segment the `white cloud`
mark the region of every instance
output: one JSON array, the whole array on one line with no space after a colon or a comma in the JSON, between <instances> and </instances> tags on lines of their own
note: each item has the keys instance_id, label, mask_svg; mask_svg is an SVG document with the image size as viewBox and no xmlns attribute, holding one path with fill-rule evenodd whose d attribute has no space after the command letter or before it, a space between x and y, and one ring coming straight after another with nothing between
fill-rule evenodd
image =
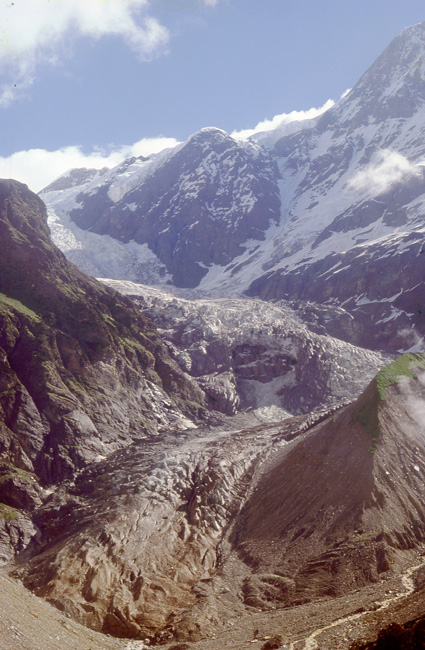
<instances>
[{"instance_id":1,"label":"white cloud","mask_svg":"<svg viewBox=\"0 0 425 650\"><path fill-rule=\"evenodd\" d=\"M142 139L134 144L121 146L108 153L100 151L95 151L89 154L83 153L79 147L75 146L64 147L55 151L48 151L44 149L35 149L17 152L7 157L0 157L0 178L12 178L27 184L31 190L38 192L62 174L71 169L84 167L100 169L104 167L112 167L119 164L125 159L132 156L146 156L177 145L178 141L173 138L159 137Z\"/></svg>"},{"instance_id":2,"label":"white cloud","mask_svg":"<svg viewBox=\"0 0 425 650\"><path fill-rule=\"evenodd\" d=\"M66 54L67 47L78 35L98 39L106 35L115 35L123 38L131 49L142 59L148 59L163 50L169 39L169 34L166 28L148 14L150 0L22 0L8 1L2 0L0 7L0 75L5 79L0 87L0 105L7 106L26 88L32 84L37 66L42 63L55 63Z\"/></svg>"},{"instance_id":3,"label":"white cloud","mask_svg":"<svg viewBox=\"0 0 425 650\"><path fill-rule=\"evenodd\" d=\"M413 164L401 154L392 150L379 150L375 155L370 163L365 169L358 172L349 182L350 189L360 192L372 191L375 195L383 193L390 189L395 183L401 182L413 176L420 176L422 172L420 166Z\"/></svg>"},{"instance_id":4,"label":"white cloud","mask_svg":"<svg viewBox=\"0 0 425 650\"><path fill-rule=\"evenodd\" d=\"M398 389L404 399L404 403L406 411L415 423L414 431L423 435L425 427L425 401L419 395L419 390L415 386L415 382L405 376L398 376L397 381ZM425 373L419 372L417 376L419 383L425 386ZM413 362L411 366L414 373L415 366Z\"/></svg>"},{"instance_id":5,"label":"white cloud","mask_svg":"<svg viewBox=\"0 0 425 650\"><path fill-rule=\"evenodd\" d=\"M320 115L330 108L336 103L330 99L319 108L310 108L309 110L301 111L293 111L289 113L284 113L276 115L270 119L266 119L260 122L252 129L246 129L238 131L234 131L231 135L235 138L244 140L258 133L260 133L274 130L296 121L301 121L314 118Z\"/></svg>"}]
</instances>

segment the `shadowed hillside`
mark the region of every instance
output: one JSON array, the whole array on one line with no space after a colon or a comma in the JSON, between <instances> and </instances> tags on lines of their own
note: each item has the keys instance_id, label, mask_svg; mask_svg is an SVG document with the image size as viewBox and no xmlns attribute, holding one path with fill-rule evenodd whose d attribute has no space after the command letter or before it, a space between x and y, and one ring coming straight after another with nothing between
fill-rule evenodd
<instances>
[{"instance_id":1,"label":"shadowed hillside","mask_svg":"<svg viewBox=\"0 0 425 650\"><path fill-rule=\"evenodd\" d=\"M2 540L2 556L9 557L9 544L21 551L35 531L30 520L30 511L43 500L45 487L70 477L78 470L139 438L152 434L165 425L184 427L187 418L199 414L204 398L202 392L178 368L170 358L151 322L141 316L128 300L79 271L50 241L44 203L25 186L13 181L1 181L0 186L0 234L2 245L0 264L0 436Z\"/></svg>"}]
</instances>

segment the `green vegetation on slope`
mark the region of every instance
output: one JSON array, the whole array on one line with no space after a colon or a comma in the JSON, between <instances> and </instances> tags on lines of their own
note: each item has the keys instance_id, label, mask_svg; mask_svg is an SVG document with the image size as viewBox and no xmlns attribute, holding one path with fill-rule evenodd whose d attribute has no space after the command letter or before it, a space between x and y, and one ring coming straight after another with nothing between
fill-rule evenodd
<instances>
[{"instance_id":1,"label":"green vegetation on slope","mask_svg":"<svg viewBox=\"0 0 425 650\"><path fill-rule=\"evenodd\" d=\"M417 370L425 370L425 354L406 353L398 358L393 362L384 367L379 373L376 378L377 387L381 401L385 402L386 400L385 388L391 385L405 381L406 378L412 378L416 377L418 373Z\"/></svg>"},{"instance_id":2,"label":"green vegetation on slope","mask_svg":"<svg viewBox=\"0 0 425 650\"><path fill-rule=\"evenodd\" d=\"M20 515L20 511L18 509L14 508L11 507L2 503L0 503L0 520L13 521L19 519Z\"/></svg>"},{"instance_id":3,"label":"green vegetation on slope","mask_svg":"<svg viewBox=\"0 0 425 650\"><path fill-rule=\"evenodd\" d=\"M417 376L419 370L425 370L425 354L406 353L398 358L393 362L384 367L378 374L359 399L352 415L352 422L360 424L365 429L372 439L372 444L369 451L375 451L376 445L382 433L382 431L379 419L379 415L382 404L386 402L386 394L385 389L390 386L413 378Z\"/></svg>"},{"instance_id":4,"label":"green vegetation on slope","mask_svg":"<svg viewBox=\"0 0 425 650\"><path fill-rule=\"evenodd\" d=\"M9 297L2 293L0 293L0 306L5 305L38 321L40 321L40 317L32 310L27 307L20 301Z\"/></svg>"},{"instance_id":5,"label":"green vegetation on slope","mask_svg":"<svg viewBox=\"0 0 425 650\"><path fill-rule=\"evenodd\" d=\"M202 391L182 373L171 357L153 325L130 300L86 275L68 261L50 240L46 209L42 201L25 186L15 181L0 181L0 239L3 245L0 260L0 445L3 459L21 469L33 469L42 483L51 484L70 476L97 455L105 444L120 446L125 439L144 437L147 433L154 433L162 423L158 405L162 389L169 394L169 404L163 418L176 419L178 411L197 416L201 409L192 404L205 400ZM0 467L0 482L4 486L17 476Z\"/></svg>"}]
</instances>

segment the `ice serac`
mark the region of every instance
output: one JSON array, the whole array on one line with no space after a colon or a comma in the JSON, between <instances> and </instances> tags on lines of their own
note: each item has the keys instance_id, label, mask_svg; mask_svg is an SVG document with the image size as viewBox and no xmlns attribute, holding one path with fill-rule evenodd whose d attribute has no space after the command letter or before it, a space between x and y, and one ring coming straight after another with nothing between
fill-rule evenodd
<instances>
[{"instance_id":1,"label":"ice serac","mask_svg":"<svg viewBox=\"0 0 425 650\"><path fill-rule=\"evenodd\" d=\"M41 200L24 185L13 181L0 181L0 235L3 247L0 263L0 466L1 475L0 532L0 558L2 562L26 547L36 532L32 520L34 511L48 494L47 489L72 476L84 467L137 439L156 434L165 425L180 429L190 426L190 418L205 399L201 390L173 362L151 322L142 316L129 300L82 273L50 241L45 207Z\"/></svg>"},{"instance_id":2,"label":"ice serac","mask_svg":"<svg viewBox=\"0 0 425 650\"><path fill-rule=\"evenodd\" d=\"M77 205L69 213L71 220L82 229L109 236L126 243L133 241L139 244L146 244L165 266L177 286L196 287L213 263L224 267L244 251L244 244L250 240L263 240L265 232L271 224L279 222L280 206L277 184L278 174L276 164L266 152L253 143L239 143L219 129L207 128L195 134L182 146L177 147L166 156L154 157L150 160L130 159L109 174L104 175L98 185L76 195Z\"/></svg>"},{"instance_id":3,"label":"ice serac","mask_svg":"<svg viewBox=\"0 0 425 650\"><path fill-rule=\"evenodd\" d=\"M388 360L385 355L360 348L327 335L325 328L316 323L315 332L308 328L298 316L297 312L284 303L270 304L264 301L244 298L196 299L186 300L160 290L131 283L109 280L108 284L131 297L140 307L143 314L153 319L175 362L199 383L207 396L211 408L230 415L247 408L254 409L259 416L275 419L308 412L319 407L330 406L360 393L365 385ZM328 320L335 320L335 310L329 310Z\"/></svg>"}]
</instances>

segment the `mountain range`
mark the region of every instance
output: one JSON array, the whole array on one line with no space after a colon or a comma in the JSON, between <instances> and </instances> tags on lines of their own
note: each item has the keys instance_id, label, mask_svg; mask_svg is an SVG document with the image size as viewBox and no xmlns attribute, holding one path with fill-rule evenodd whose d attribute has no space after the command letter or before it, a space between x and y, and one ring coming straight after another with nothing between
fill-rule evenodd
<instances>
[{"instance_id":1,"label":"mountain range","mask_svg":"<svg viewBox=\"0 0 425 650\"><path fill-rule=\"evenodd\" d=\"M204 128L179 146L148 158L131 158L112 170L73 170L40 192L49 209L53 240L83 270L97 276L167 287L194 288L209 296L212 292L256 296L263 299L313 302L317 305L342 307L359 325L355 328L336 327L338 337L364 347L394 351L412 349L422 341L424 330L423 290L424 256L423 251L425 92L425 27L423 23L404 30L342 99L318 118L295 123L241 141L216 128Z\"/></svg>"},{"instance_id":2,"label":"mountain range","mask_svg":"<svg viewBox=\"0 0 425 650\"><path fill-rule=\"evenodd\" d=\"M148 158L130 158L112 170L73 169L36 195L18 181L0 181L0 470L0 600L5 622L2 638L4 650L108 648L142 650L155 643L174 650L220 650L230 648L355 650L360 648L423 647L425 568L425 403L423 210L425 198L425 27L424 23L403 30L348 94L321 116L240 140L217 128L205 128L174 148ZM45 632L60 628L56 639Z\"/></svg>"}]
</instances>

